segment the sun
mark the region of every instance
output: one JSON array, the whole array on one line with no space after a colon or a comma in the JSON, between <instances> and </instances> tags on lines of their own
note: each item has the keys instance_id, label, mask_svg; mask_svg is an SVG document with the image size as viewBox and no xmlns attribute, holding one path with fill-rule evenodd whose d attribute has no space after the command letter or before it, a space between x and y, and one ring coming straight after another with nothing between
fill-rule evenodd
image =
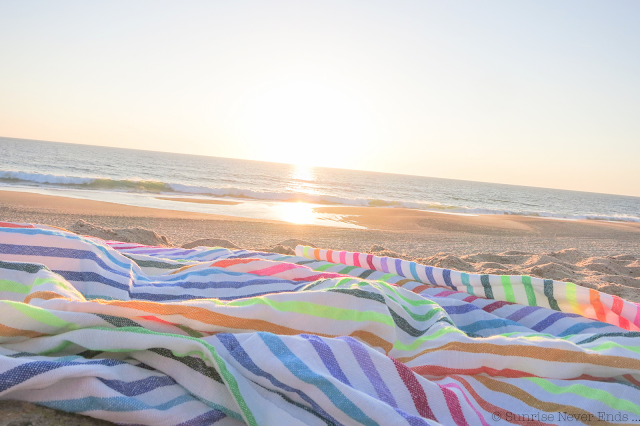
<instances>
[{"instance_id":1,"label":"sun","mask_svg":"<svg viewBox=\"0 0 640 426\"><path fill-rule=\"evenodd\" d=\"M288 163L308 166L312 165L334 167L347 167L356 155L364 150L373 137L373 122L364 105L352 94L333 85L313 80L295 80L276 85L263 90L246 100L239 109L237 119L242 142L253 148L262 160Z\"/></svg>"}]
</instances>

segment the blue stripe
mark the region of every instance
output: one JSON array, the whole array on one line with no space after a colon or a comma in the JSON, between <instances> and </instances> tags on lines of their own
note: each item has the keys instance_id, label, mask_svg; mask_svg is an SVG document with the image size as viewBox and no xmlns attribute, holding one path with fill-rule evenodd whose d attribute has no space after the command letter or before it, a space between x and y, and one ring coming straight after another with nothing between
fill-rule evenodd
<instances>
[{"instance_id":1,"label":"blue stripe","mask_svg":"<svg viewBox=\"0 0 640 426\"><path fill-rule=\"evenodd\" d=\"M345 395L331 382L322 376L314 372L287 347L278 336L270 333L260 332L258 334L271 351L285 366L288 370L300 380L316 387L339 409L357 422L367 425L377 425L379 424L369 417Z\"/></svg>"},{"instance_id":2,"label":"blue stripe","mask_svg":"<svg viewBox=\"0 0 640 426\"><path fill-rule=\"evenodd\" d=\"M332 375L334 377L345 384L352 387L352 386L348 379L341 368L334 354L329 345L324 342L323 339L318 336L314 335L301 334L300 337L307 339L312 345L318 354L325 366Z\"/></svg>"},{"instance_id":3,"label":"blue stripe","mask_svg":"<svg viewBox=\"0 0 640 426\"><path fill-rule=\"evenodd\" d=\"M400 259L395 259L395 265L397 274L406 278L402 269L402 260Z\"/></svg>"},{"instance_id":4,"label":"blue stripe","mask_svg":"<svg viewBox=\"0 0 640 426\"><path fill-rule=\"evenodd\" d=\"M341 424L328 413L310 397L300 390L292 387L280 381L271 374L258 367L247 353L234 335L229 333L221 333L216 336L225 347L231 356L233 356L245 369L258 376L266 378L272 385L285 391L294 393L310 405L316 413L325 419L337 424Z\"/></svg>"},{"instance_id":5,"label":"blue stripe","mask_svg":"<svg viewBox=\"0 0 640 426\"><path fill-rule=\"evenodd\" d=\"M474 305L470 304L463 304L465 305L449 306L440 306L450 315L465 314L472 311L476 310L480 310L480 308Z\"/></svg>"},{"instance_id":6,"label":"blue stripe","mask_svg":"<svg viewBox=\"0 0 640 426\"><path fill-rule=\"evenodd\" d=\"M580 315L576 314L557 312L555 312L536 324L531 329L539 332L547 328L559 320L563 319L567 317L576 318L574 317L582 318Z\"/></svg>"},{"instance_id":7,"label":"blue stripe","mask_svg":"<svg viewBox=\"0 0 640 426\"><path fill-rule=\"evenodd\" d=\"M457 290L457 289L453 284L451 278L451 270L449 269L444 269L442 273L445 284L455 290Z\"/></svg>"},{"instance_id":8,"label":"blue stripe","mask_svg":"<svg viewBox=\"0 0 640 426\"><path fill-rule=\"evenodd\" d=\"M131 365L125 362L112 359L102 359L84 362L67 361L63 362L49 361L38 361L28 362L8 370L0 374L0 392L4 391L36 376L62 367L78 366L95 365L114 366L126 364Z\"/></svg>"},{"instance_id":9,"label":"blue stripe","mask_svg":"<svg viewBox=\"0 0 640 426\"><path fill-rule=\"evenodd\" d=\"M92 251L66 248L8 244L0 244L0 253L32 257L36 256L62 258L81 260L89 260L94 262L103 269L121 276L129 276L128 272L116 270L104 262L97 254ZM127 269L131 268L131 264L122 267Z\"/></svg>"},{"instance_id":10,"label":"blue stripe","mask_svg":"<svg viewBox=\"0 0 640 426\"><path fill-rule=\"evenodd\" d=\"M411 262L409 264L410 266L410 270L413 277L416 281L421 282L421 281L417 273L416 267L416 263L415 262Z\"/></svg>"},{"instance_id":11,"label":"blue stripe","mask_svg":"<svg viewBox=\"0 0 640 426\"><path fill-rule=\"evenodd\" d=\"M225 418L227 416L221 411L215 409L194 418L185 422L180 423L175 426L208 426L213 424Z\"/></svg>"},{"instance_id":12,"label":"blue stripe","mask_svg":"<svg viewBox=\"0 0 640 426\"><path fill-rule=\"evenodd\" d=\"M574 325L568 328L563 332L558 334L559 337L563 337L575 334L581 333L585 330L592 328L596 329L604 327L611 327L611 325L603 322L594 321L592 322L588 322Z\"/></svg>"},{"instance_id":13,"label":"blue stripe","mask_svg":"<svg viewBox=\"0 0 640 426\"><path fill-rule=\"evenodd\" d=\"M147 410L151 409L156 410L165 411L186 402L197 401L201 401L190 394L185 394L158 405L153 406L136 399L128 397L95 397L93 396L69 400L47 401L38 401L38 405L43 405L55 409L75 413L99 410L108 411L125 412Z\"/></svg>"},{"instance_id":14,"label":"blue stripe","mask_svg":"<svg viewBox=\"0 0 640 426\"><path fill-rule=\"evenodd\" d=\"M542 308L538 306L527 306L521 308L515 312L506 317L508 319L516 322L527 316L532 313Z\"/></svg>"},{"instance_id":15,"label":"blue stripe","mask_svg":"<svg viewBox=\"0 0 640 426\"><path fill-rule=\"evenodd\" d=\"M379 373L367 351L361 343L351 337L346 336L344 337L339 337L338 339L345 341L349 346L361 369L367 377L381 400L395 408L398 407L397 403L391 392L382 378Z\"/></svg>"},{"instance_id":16,"label":"blue stripe","mask_svg":"<svg viewBox=\"0 0 640 426\"><path fill-rule=\"evenodd\" d=\"M111 261L115 264L125 269L129 268L129 264L117 260L113 253L114 249L106 247L95 242L95 241L67 232L33 228L1 228L0 232L23 234L30 235L49 235L77 241L89 244L101 252Z\"/></svg>"},{"instance_id":17,"label":"blue stripe","mask_svg":"<svg viewBox=\"0 0 640 426\"><path fill-rule=\"evenodd\" d=\"M143 394L151 391L160 387L171 386L176 384L175 380L168 376L151 376L146 378L130 382L126 382L119 380L109 380L98 377L100 381L110 388L128 397L131 397Z\"/></svg>"},{"instance_id":18,"label":"blue stripe","mask_svg":"<svg viewBox=\"0 0 640 426\"><path fill-rule=\"evenodd\" d=\"M522 331L529 331L526 327L515 322L505 319L499 318L494 319L477 321L473 323L463 326L459 326L459 329L467 333L476 333L482 330L491 329L498 329L502 327L516 327L526 329ZM507 330L508 332L512 332L516 331L512 329Z\"/></svg>"},{"instance_id":19,"label":"blue stripe","mask_svg":"<svg viewBox=\"0 0 640 426\"><path fill-rule=\"evenodd\" d=\"M256 279L244 282L238 281L224 281L169 283L164 284L160 283L155 284L151 283L137 286L131 289L129 285L123 284L105 277L95 272L87 272L65 271L56 270L52 272L59 274L68 281L77 282L96 282L121 290L126 291L131 299L136 299L147 298L151 301L178 300L187 300L191 298L210 298L210 295L205 296L184 294L180 295L146 293L141 291L147 287L166 288L197 289L201 290L213 288L218 289L236 289L255 286L257 287L270 284L297 285L292 288L255 293L257 295L261 295L281 291L285 292L294 291L305 285L295 281L282 279ZM206 275L218 273L216 270L208 270L213 271Z\"/></svg>"},{"instance_id":20,"label":"blue stripe","mask_svg":"<svg viewBox=\"0 0 640 426\"><path fill-rule=\"evenodd\" d=\"M429 282L433 285L437 285L436 281L433 274L433 267L431 266L425 266L425 272L427 276Z\"/></svg>"}]
</instances>

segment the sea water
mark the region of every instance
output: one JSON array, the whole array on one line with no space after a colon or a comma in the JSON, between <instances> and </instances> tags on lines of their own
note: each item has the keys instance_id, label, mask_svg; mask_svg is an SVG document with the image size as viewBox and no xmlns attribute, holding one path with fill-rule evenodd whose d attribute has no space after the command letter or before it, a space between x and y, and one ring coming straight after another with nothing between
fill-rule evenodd
<instances>
[{"instance_id":1,"label":"sea water","mask_svg":"<svg viewBox=\"0 0 640 426\"><path fill-rule=\"evenodd\" d=\"M311 207L331 205L396 208L400 207L455 214L508 214L571 219L581 219L640 222L640 197L625 196L395 174L303 166L225 158L7 138L0 137L0 189L25 191L114 202L137 206L238 216L337 226L354 226L329 215L308 214ZM234 205L202 204L158 199L160 198L239 201Z\"/></svg>"}]
</instances>

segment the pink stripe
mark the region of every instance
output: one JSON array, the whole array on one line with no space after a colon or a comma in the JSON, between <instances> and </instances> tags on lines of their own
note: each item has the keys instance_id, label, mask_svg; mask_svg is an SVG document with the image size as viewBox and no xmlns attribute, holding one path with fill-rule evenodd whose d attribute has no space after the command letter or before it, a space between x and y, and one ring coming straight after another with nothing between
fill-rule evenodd
<instances>
[{"instance_id":1,"label":"pink stripe","mask_svg":"<svg viewBox=\"0 0 640 426\"><path fill-rule=\"evenodd\" d=\"M623 302L621 298L612 294L613 302L612 306L611 311L619 316L619 323L620 327L624 329L629 330L629 322L626 318L622 317Z\"/></svg>"},{"instance_id":2,"label":"pink stripe","mask_svg":"<svg viewBox=\"0 0 640 426\"><path fill-rule=\"evenodd\" d=\"M319 279L328 278L350 277L348 275L333 273L321 273L323 274L319 274L305 277L298 278L294 278L291 280L296 281L314 281Z\"/></svg>"},{"instance_id":3,"label":"pink stripe","mask_svg":"<svg viewBox=\"0 0 640 426\"><path fill-rule=\"evenodd\" d=\"M479 299L479 297L471 295L469 296L468 296L463 299L462 300L466 302L470 303L478 299Z\"/></svg>"},{"instance_id":4,"label":"pink stripe","mask_svg":"<svg viewBox=\"0 0 640 426\"><path fill-rule=\"evenodd\" d=\"M468 426L460 405L459 401L455 393L451 390L443 386L439 385L444 397L454 422L458 425Z\"/></svg>"},{"instance_id":5,"label":"pink stripe","mask_svg":"<svg viewBox=\"0 0 640 426\"><path fill-rule=\"evenodd\" d=\"M333 250L329 249L326 253L326 260L331 263L335 263L332 258Z\"/></svg>"},{"instance_id":6,"label":"pink stripe","mask_svg":"<svg viewBox=\"0 0 640 426\"><path fill-rule=\"evenodd\" d=\"M640 328L640 304L634 303L636 306L637 312L636 310L636 315L634 320L634 324L638 327Z\"/></svg>"},{"instance_id":7,"label":"pink stripe","mask_svg":"<svg viewBox=\"0 0 640 426\"><path fill-rule=\"evenodd\" d=\"M294 269L304 269L309 272L313 272L311 269L294 264L284 263L280 263L282 264L277 264L266 268L250 271L248 272L257 275L273 275Z\"/></svg>"},{"instance_id":8,"label":"pink stripe","mask_svg":"<svg viewBox=\"0 0 640 426\"><path fill-rule=\"evenodd\" d=\"M377 270L376 269L373 264L372 259L373 261L373 256L374 255L370 254L368 256L367 254L366 260L369 267L369 269L373 270Z\"/></svg>"},{"instance_id":9,"label":"pink stripe","mask_svg":"<svg viewBox=\"0 0 640 426\"><path fill-rule=\"evenodd\" d=\"M460 293L456 291L443 291L433 296L434 297L446 297L453 294Z\"/></svg>"},{"instance_id":10,"label":"pink stripe","mask_svg":"<svg viewBox=\"0 0 640 426\"><path fill-rule=\"evenodd\" d=\"M416 377L416 374L412 371L404 364L391 357L389 357L393 362L400 377L411 396L415 406L420 416L427 418L436 422L437 420L432 410L429 405L427 397L423 387L420 384Z\"/></svg>"},{"instance_id":11,"label":"pink stripe","mask_svg":"<svg viewBox=\"0 0 640 426\"><path fill-rule=\"evenodd\" d=\"M346 265L346 251L341 251L340 254L340 263Z\"/></svg>"},{"instance_id":12,"label":"pink stripe","mask_svg":"<svg viewBox=\"0 0 640 426\"><path fill-rule=\"evenodd\" d=\"M354 254L353 252L353 262L354 266L361 267L360 261L359 256L360 258L360 253L355 252Z\"/></svg>"},{"instance_id":13,"label":"pink stripe","mask_svg":"<svg viewBox=\"0 0 640 426\"><path fill-rule=\"evenodd\" d=\"M456 384L451 383L444 385L440 385L441 387L454 388L458 389L461 392L467 403L474 411L478 416L479 419L483 426L489 426L482 415L475 407L471 402L467 396L465 392L460 386Z\"/></svg>"}]
</instances>

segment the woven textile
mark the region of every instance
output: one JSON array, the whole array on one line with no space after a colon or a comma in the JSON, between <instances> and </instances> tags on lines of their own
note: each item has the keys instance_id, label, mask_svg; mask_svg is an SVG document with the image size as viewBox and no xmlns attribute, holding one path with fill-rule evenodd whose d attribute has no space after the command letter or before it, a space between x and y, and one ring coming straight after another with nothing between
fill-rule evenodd
<instances>
[{"instance_id":1,"label":"woven textile","mask_svg":"<svg viewBox=\"0 0 640 426\"><path fill-rule=\"evenodd\" d=\"M202 247L191 249L150 247L83 237L48 226L0 223L0 399L16 399L129 425L281 425L364 424L369 425L640 424L640 305L570 283L519 276L475 275L367 254L297 247L296 256Z\"/></svg>"}]
</instances>

